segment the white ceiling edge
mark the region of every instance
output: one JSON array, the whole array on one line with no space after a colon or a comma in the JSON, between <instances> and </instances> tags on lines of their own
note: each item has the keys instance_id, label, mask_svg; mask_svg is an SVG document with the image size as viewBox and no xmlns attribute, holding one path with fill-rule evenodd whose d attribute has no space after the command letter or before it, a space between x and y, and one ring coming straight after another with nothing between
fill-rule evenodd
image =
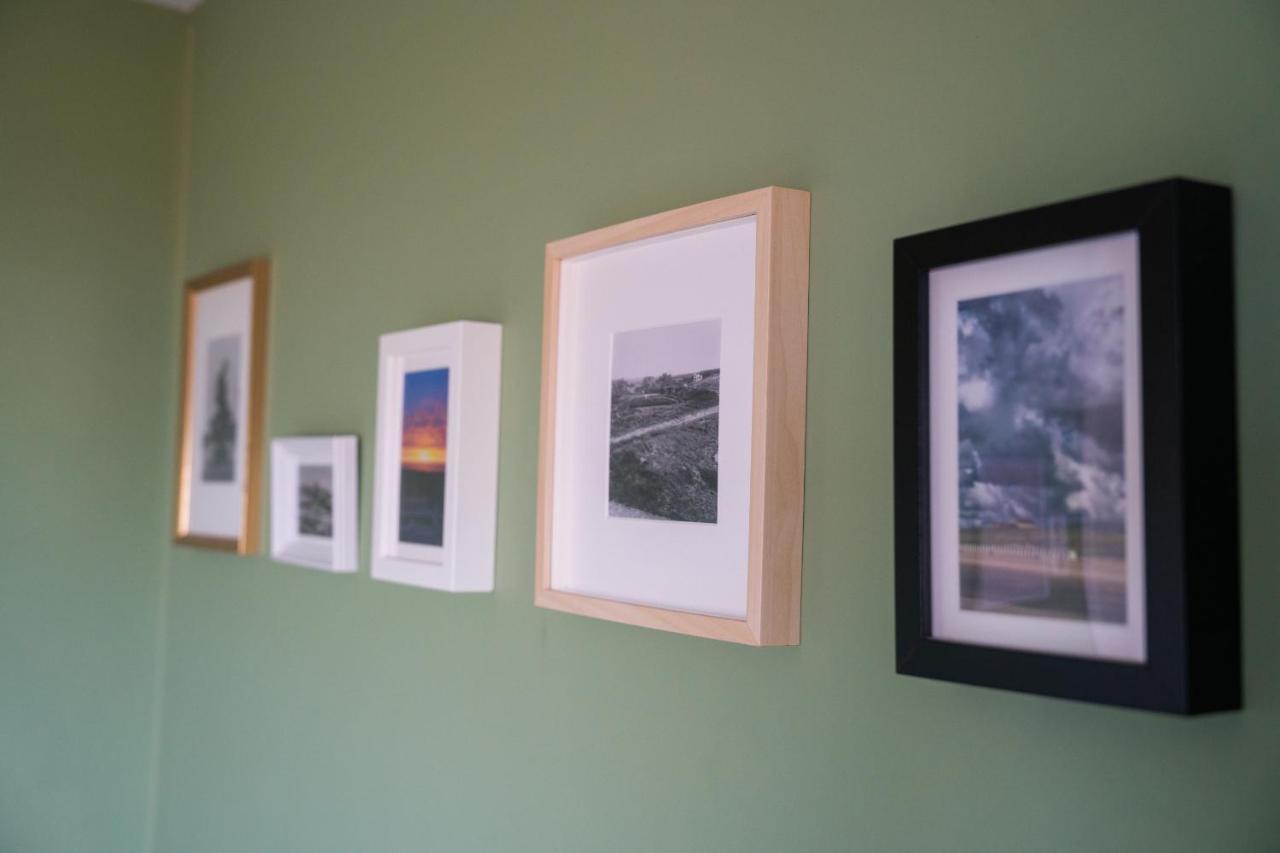
<instances>
[{"instance_id":1,"label":"white ceiling edge","mask_svg":"<svg viewBox=\"0 0 1280 853\"><path fill-rule=\"evenodd\" d=\"M192 12L203 0L139 0L137 1L186 13Z\"/></svg>"}]
</instances>

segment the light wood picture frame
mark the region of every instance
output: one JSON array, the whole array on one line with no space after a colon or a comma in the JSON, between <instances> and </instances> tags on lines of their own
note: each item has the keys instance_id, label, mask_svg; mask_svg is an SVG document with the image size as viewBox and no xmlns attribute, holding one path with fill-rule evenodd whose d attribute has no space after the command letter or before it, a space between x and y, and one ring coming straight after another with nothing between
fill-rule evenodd
<instances>
[{"instance_id":1,"label":"light wood picture frame","mask_svg":"<svg viewBox=\"0 0 1280 853\"><path fill-rule=\"evenodd\" d=\"M179 544L247 555L259 550L264 448L264 421L269 299L271 268L268 258L253 258L189 280L185 285L183 344L173 539Z\"/></svg>"},{"instance_id":2,"label":"light wood picture frame","mask_svg":"<svg viewBox=\"0 0 1280 853\"><path fill-rule=\"evenodd\" d=\"M546 246L538 488L535 604L540 607L651 628L756 646L800 643L810 198L806 191L766 187L558 240Z\"/></svg>"}]
</instances>

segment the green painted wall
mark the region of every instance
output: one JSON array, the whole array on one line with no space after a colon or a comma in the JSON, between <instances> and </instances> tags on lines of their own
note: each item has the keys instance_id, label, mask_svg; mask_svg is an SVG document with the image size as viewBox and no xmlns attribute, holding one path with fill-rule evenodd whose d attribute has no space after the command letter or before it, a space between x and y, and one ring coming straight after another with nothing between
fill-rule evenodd
<instances>
[{"instance_id":1,"label":"green painted wall","mask_svg":"<svg viewBox=\"0 0 1280 853\"><path fill-rule=\"evenodd\" d=\"M0 849L129 849L139 830L149 734L158 740L152 839L157 851L1231 850L1274 851L1280 837L1279 527L1268 515L1280 502L1280 338L1280 5L1260 2L752 2L280 2L209 0L193 18L189 168L179 217L171 213L179 23L118 1L95 19L132 20L127 62L147 63L152 108L133 123L111 113L107 75L79 83L35 60L64 38L34 2L0 1L0 106L30 96L49 112L33 131L0 112L3 300L36 300L4 315L0 617ZM891 238L907 233L1172 174L1226 182L1236 187L1247 706L1243 713L1186 720L894 676L892 599ZM752 650L543 612L531 607L542 244L590 228L773 182L813 191L809 440L803 646ZM266 251L276 260L268 433L355 431L365 437L362 515L367 546L378 334L467 316L506 324L497 594L457 597L371 582L366 570L346 578L166 545L177 354L172 225L185 237L184 275ZM42 178L9 150L49 163L80 162L44 139L69 123L114 216L68 174ZM91 438L68 412L84 398L107 415L114 451L76 469L55 454ZM106 254L122 260L110 294L84 283ZM81 532L66 536L66 481L95 488L72 498ZM101 38L71 55L75 69L112 46ZM139 136L136 147L91 129L100 121ZM8 400L16 393L24 429L10 442ZM46 283L12 294L13 275ZM36 412L67 412L32 429Z\"/></svg>"},{"instance_id":2,"label":"green painted wall","mask_svg":"<svg viewBox=\"0 0 1280 853\"><path fill-rule=\"evenodd\" d=\"M1280 6L1258 3L833 2L276 3L212 0L196 15L188 274L264 250L276 259L269 433L356 431L364 437L364 541L367 545L378 334L467 316L506 324L496 595L450 596L371 582L364 551L360 575L333 578L263 560L173 552L158 844L161 850L693 851L698 850L1268 850L1280 843L1280 632L1275 615L1280 527L1267 518L1279 501L1280 392L1275 381L1280 313ZM892 671L891 239L902 234L1172 174L1227 182L1238 188L1248 712L1190 721L894 676ZM543 243L591 228L772 182L813 191L810 405L803 646L756 651L541 611L531 605Z\"/></svg>"},{"instance_id":3,"label":"green painted wall","mask_svg":"<svg viewBox=\"0 0 1280 853\"><path fill-rule=\"evenodd\" d=\"M182 20L133 3L94 0L0 0L0 851L139 851L145 843L155 728L156 623L165 557L165 519L171 467L169 423L176 382L169 360L174 334L171 316Z\"/></svg>"}]
</instances>

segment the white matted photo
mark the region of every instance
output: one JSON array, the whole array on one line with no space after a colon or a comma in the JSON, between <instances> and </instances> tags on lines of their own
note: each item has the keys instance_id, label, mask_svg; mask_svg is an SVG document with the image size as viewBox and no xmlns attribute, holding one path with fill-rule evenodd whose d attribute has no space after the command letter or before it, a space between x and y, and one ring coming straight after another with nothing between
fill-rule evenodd
<instances>
[{"instance_id":1,"label":"white matted photo","mask_svg":"<svg viewBox=\"0 0 1280 853\"><path fill-rule=\"evenodd\" d=\"M936 638L984 645L1139 663L1146 655L1138 234L1128 232L935 269L930 274L930 408L931 416L932 632Z\"/></svg>"},{"instance_id":2,"label":"white matted photo","mask_svg":"<svg viewBox=\"0 0 1280 853\"><path fill-rule=\"evenodd\" d=\"M272 442L272 557L278 561L334 572L354 572L357 566L358 512L358 439L354 436L279 437Z\"/></svg>"},{"instance_id":3,"label":"white matted photo","mask_svg":"<svg viewBox=\"0 0 1280 853\"><path fill-rule=\"evenodd\" d=\"M372 574L376 579L454 592L492 592L495 539L501 358L501 325L492 323L463 321L383 335L379 347L379 382L372 555Z\"/></svg>"},{"instance_id":4,"label":"white matted photo","mask_svg":"<svg viewBox=\"0 0 1280 853\"><path fill-rule=\"evenodd\" d=\"M245 554L256 551L262 475L261 467L269 269L268 261L260 259L232 266L190 281L186 286L184 358L174 530L175 542Z\"/></svg>"},{"instance_id":5,"label":"white matted photo","mask_svg":"<svg viewBox=\"0 0 1280 853\"><path fill-rule=\"evenodd\" d=\"M557 382L559 389L555 457L557 490L553 539L553 589L619 601L745 621L747 607L755 325L756 217L749 216L649 239L566 260L561 269L561 332Z\"/></svg>"},{"instance_id":6,"label":"white matted photo","mask_svg":"<svg viewBox=\"0 0 1280 853\"><path fill-rule=\"evenodd\" d=\"M558 241L547 248L536 602L542 607L757 646L799 642L800 531L803 502L803 453L807 285L808 193L774 187L693 206Z\"/></svg>"}]
</instances>

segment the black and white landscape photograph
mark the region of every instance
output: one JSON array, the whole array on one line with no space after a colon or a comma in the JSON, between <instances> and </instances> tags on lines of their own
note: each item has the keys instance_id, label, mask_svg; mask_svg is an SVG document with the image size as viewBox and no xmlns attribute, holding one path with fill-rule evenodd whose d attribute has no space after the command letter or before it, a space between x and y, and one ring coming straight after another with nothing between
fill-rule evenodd
<instances>
[{"instance_id":1,"label":"black and white landscape photograph","mask_svg":"<svg viewBox=\"0 0 1280 853\"><path fill-rule=\"evenodd\" d=\"M201 474L202 481L212 483L234 482L236 475L235 453L239 419L240 335L232 335L215 339L208 344L207 359L208 370L204 387L206 421L202 437L203 448Z\"/></svg>"},{"instance_id":2,"label":"black and white landscape photograph","mask_svg":"<svg viewBox=\"0 0 1280 853\"><path fill-rule=\"evenodd\" d=\"M715 524L718 514L720 363L721 321L711 320L615 333L612 350L609 479L609 515L618 518L652 519Z\"/></svg>"},{"instance_id":3,"label":"black and white landscape photograph","mask_svg":"<svg viewBox=\"0 0 1280 853\"><path fill-rule=\"evenodd\" d=\"M333 533L333 468L329 465L301 465L298 470L298 528L300 534L326 538L331 538Z\"/></svg>"},{"instance_id":4,"label":"black and white landscape photograph","mask_svg":"<svg viewBox=\"0 0 1280 853\"><path fill-rule=\"evenodd\" d=\"M1125 293L1120 275L960 301L957 320L960 605L967 610L1122 624L1127 620L1126 608L1125 347Z\"/></svg>"}]
</instances>

